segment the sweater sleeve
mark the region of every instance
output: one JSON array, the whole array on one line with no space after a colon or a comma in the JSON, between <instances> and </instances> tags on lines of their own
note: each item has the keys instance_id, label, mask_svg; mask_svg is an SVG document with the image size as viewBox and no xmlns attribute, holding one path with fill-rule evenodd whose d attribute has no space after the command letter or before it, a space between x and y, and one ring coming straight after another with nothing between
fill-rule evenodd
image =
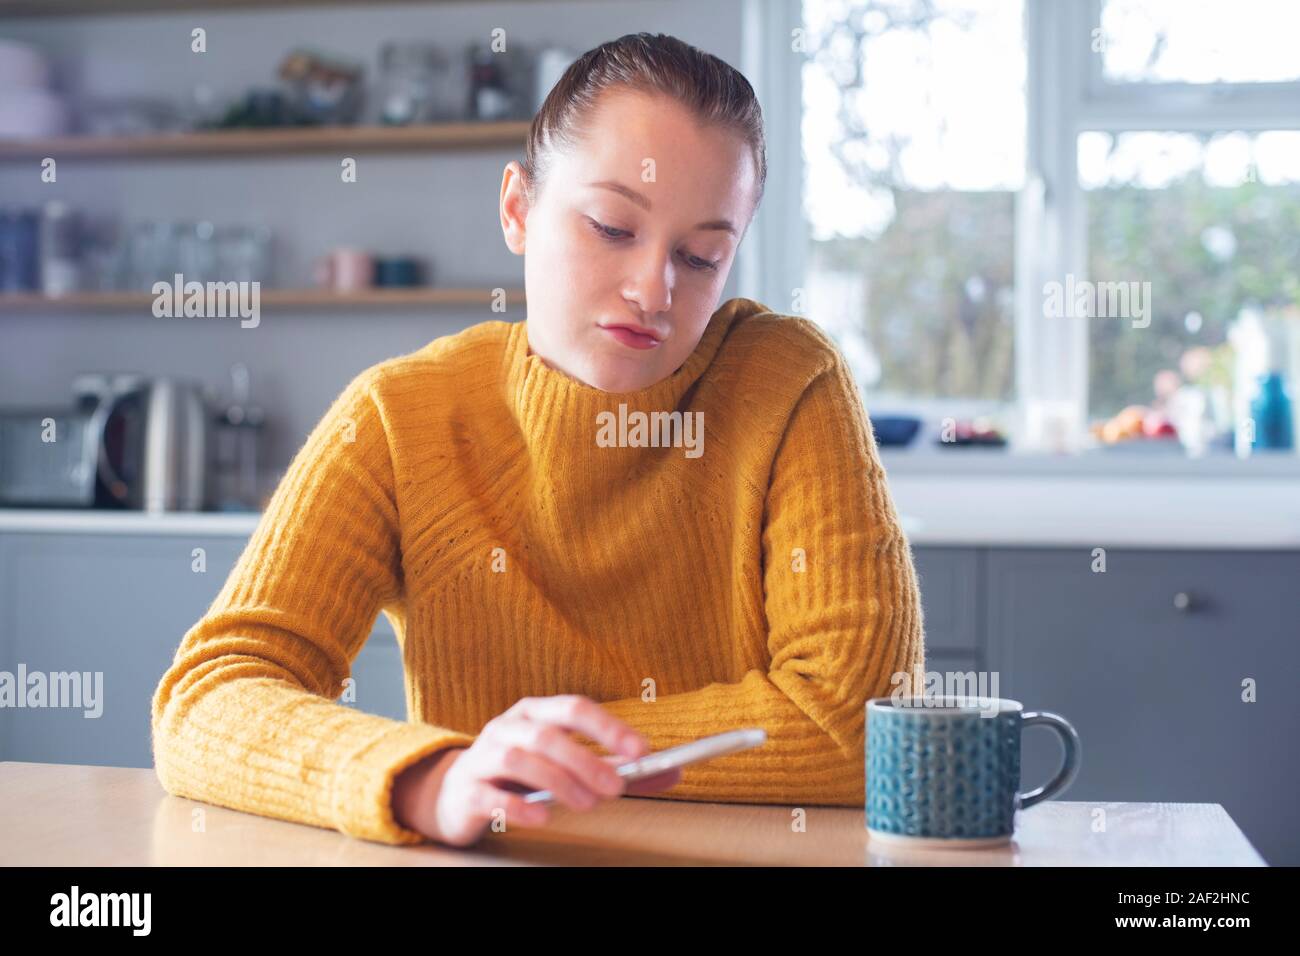
<instances>
[{"instance_id":1,"label":"sweater sleeve","mask_svg":"<svg viewBox=\"0 0 1300 956\"><path fill-rule=\"evenodd\" d=\"M865 703L870 697L920 691L924 672L923 625L919 591L909 546L888 492L885 477L856 384L838 350L833 363L807 386L788 422L770 476L762 533L764 595L770 665L747 671L737 683L715 683L692 691L660 695L652 702L633 697L601 704L644 735L656 751L728 729L760 727L768 733L765 745L685 768L680 784L655 796L709 801L863 806L865 795Z\"/></svg>"},{"instance_id":2,"label":"sweater sleeve","mask_svg":"<svg viewBox=\"0 0 1300 956\"><path fill-rule=\"evenodd\" d=\"M277 487L245 549L209 609L185 634L151 701L153 761L159 781L168 793L274 818L334 829L349 835L390 844L416 844L426 838L397 824L390 805L393 779L401 769L446 746L469 746L474 737L434 725L403 722L358 711L336 701L381 608L399 599L403 589L399 521L385 420L373 395L373 369L350 382L306 439Z\"/></svg>"}]
</instances>

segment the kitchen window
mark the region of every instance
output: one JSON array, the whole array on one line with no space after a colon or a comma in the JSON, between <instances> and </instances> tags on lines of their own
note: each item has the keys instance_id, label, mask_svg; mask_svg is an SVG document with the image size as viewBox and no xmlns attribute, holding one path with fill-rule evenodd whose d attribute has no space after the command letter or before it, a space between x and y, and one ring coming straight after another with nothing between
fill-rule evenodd
<instances>
[{"instance_id":1,"label":"kitchen window","mask_svg":"<svg viewBox=\"0 0 1300 956\"><path fill-rule=\"evenodd\" d=\"M1151 399L1161 371L1223 379L1230 324L1245 312L1295 308L1300 214L1300 68L1289 44L1300 26L1300 6L1262 0L1076 0L802 0L753 0L751 14L765 29L760 90L769 116L772 161L802 170L776 183L748 273L752 287L774 305L819 321L851 361L869 411L910 411L930 419L997 413L1022 448L1077 451L1086 441L1089 423ZM1045 290L1054 282L1150 282L1150 325L1049 314Z\"/></svg>"},{"instance_id":2,"label":"kitchen window","mask_svg":"<svg viewBox=\"0 0 1300 956\"><path fill-rule=\"evenodd\" d=\"M1135 275L1150 283L1151 324L1143 329L1126 322L1093 321L1089 329L1089 409L1093 418L1115 416L1126 406L1150 402L1154 392L1185 380L1200 384L1212 398L1210 411L1219 430L1232 428L1237 414L1229 402L1235 366L1231 324L1245 312L1300 298L1295 265L1300 262L1300 130L1253 133L1120 132L1086 131L1078 136L1079 180L1086 194L1088 273L1100 282L1131 280Z\"/></svg>"},{"instance_id":3,"label":"kitchen window","mask_svg":"<svg viewBox=\"0 0 1300 956\"><path fill-rule=\"evenodd\" d=\"M952 406L997 408L1014 397L1014 198L1025 182L1025 68L1020 0L993 5L973 0L944 0L931 6L897 2L858 3L806 0L803 11L815 54L805 68L803 92L804 212L809 229L806 274L806 311L831 332L846 351L865 394L875 403L939 399ZM988 50L1010 51L990 60Z\"/></svg>"}]
</instances>

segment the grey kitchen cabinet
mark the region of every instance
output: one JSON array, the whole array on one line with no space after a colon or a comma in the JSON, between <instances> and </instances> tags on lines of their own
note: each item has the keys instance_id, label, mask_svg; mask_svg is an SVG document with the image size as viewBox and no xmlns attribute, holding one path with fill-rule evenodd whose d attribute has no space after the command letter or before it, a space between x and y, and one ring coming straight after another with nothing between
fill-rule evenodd
<instances>
[{"instance_id":1,"label":"grey kitchen cabinet","mask_svg":"<svg viewBox=\"0 0 1300 956\"><path fill-rule=\"evenodd\" d=\"M53 707L0 710L0 759L25 761L151 767L150 708L152 694L183 636L214 598L244 543L236 539L182 535L131 535L26 533L0 535L0 669L15 673L21 663L27 672L83 674L88 694L99 673L102 688L101 715L89 717L85 708ZM193 549L204 548L207 571L194 571Z\"/></svg>"},{"instance_id":2,"label":"grey kitchen cabinet","mask_svg":"<svg viewBox=\"0 0 1300 956\"><path fill-rule=\"evenodd\" d=\"M247 542L244 537L162 534L1 533L0 538L0 669L16 675L21 664L27 673L102 675L100 716L87 716L87 707L0 708L0 760L139 767L152 767L150 704L155 689L185 633L201 617L219 591ZM390 624L381 613L372 636L354 663L357 699L351 706L405 720L400 654ZM205 549L206 571L193 570L194 548ZM86 681L87 694L94 686L93 676Z\"/></svg>"},{"instance_id":3,"label":"grey kitchen cabinet","mask_svg":"<svg viewBox=\"0 0 1300 956\"><path fill-rule=\"evenodd\" d=\"M982 614L980 581L982 556L978 548L915 547L912 552L922 598L927 656L927 670L937 669L930 666L930 660L966 659L979 660L982 656Z\"/></svg>"},{"instance_id":4,"label":"grey kitchen cabinet","mask_svg":"<svg viewBox=\"0 0 1300 956\"><path fill-rule=\"evenodd\" d=\"M1105 572L1094 571L1092 549L995 549L987 552L988 666L1000 674L1000 696L1020 700L1028 710L1051 710L1070 720L1080 735L1082 759L1079 775L1063 800L1220 802L1270 864L1300 864L1300 826L1297 822L1295 794L1300 786L1300 750L1293 741L1300 724L1300 700L1292 686L1300 671L1300 554L1293 552L1210 552L1107 549ZM1022 784L1028 789L1047 781L1060 763L1060 745L1052 734L1030 728L1022 744ZM1255 702L1243 699L1253 682Z\"/></svg>"},{"instance_id":5,"label":"grey kitchen cabinet","mask_svg":"<svg viewBox=\"0 0 1300 956\"><path fill-rule=\"evenodd\" d=\"M959 687L976 690L980 672L984 669L985 651L983 643L981 578L984 558L979 548L969 547L942 547L926 546L913 548L913 558L922 599L925 640L925 669L928 675L939 675L945 682L945 691ZM955 674L965 683L954 685Z\"/></svg>"}]
</instances>

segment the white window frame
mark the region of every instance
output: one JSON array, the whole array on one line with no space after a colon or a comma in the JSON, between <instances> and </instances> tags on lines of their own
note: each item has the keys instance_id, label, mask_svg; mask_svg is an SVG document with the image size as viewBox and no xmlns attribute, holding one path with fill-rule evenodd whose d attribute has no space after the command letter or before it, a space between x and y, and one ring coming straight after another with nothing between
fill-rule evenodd
<instances>
[{"instance_id":1,"label":"white window frame","mask_svg":"<svg viewBox=\"0 0 1300 956\"><path fill-rule=\"evenodd\" d=\"M803 212L803 160L801 134L802 106L802 69L806 59L792 50L793 30L803 27L802 0L744 0L742 11L742 71L754 87L764 114L768 171L764 197L737 258L740 295L763 303L778 313L789 314L798 306L798 290L803 286L808 229Z\"/></svg>"},{"instance_id":2,"label":"white window frame","mask_svg":"<svg viewBox=\"0 0 1300 956\"><path fill-rule=\"evenodd\" d=\"M1256 131L1300 128L1300 83L1250 83L1114 82L1103 79L1101 53L1093 51L1094 37L1100 35L1102 0L1026 0L1028 156L1026 189L1018 208L1016 346L1017 386L1022 428L1033 402L1055 402L1070 410L1072 425L1081 437L1087 426L1088 392L1088 330L1086 318L1043 318L1043 283L1070 275L1087 280L1087 202L1077 174L1077 138L1082 132L1162 131L1175 132Z\"/></svg>"},{"instance_id":3,"label":"white window frame","mask_svg":"<svg viewBox=\"0 0 1300 956\"><path fill-rule=\"evenodd\" d=\"M1088 328L1086 318L1043 316L1043 285L1070 275L1087 280L1086 198L1077 175L1077 138L1082 131L1194 131L1300 129L1300 83L1227 83L1217 84L1109 82L1102 77L1102 55L1093 51L1094 30L1100 30L1102 0L1025 0L1026 86L1026 184L1015 202L1015 399L1013 435L1032 445L1041 439L1033 432L1043 410L1063 417L1076 438L1086 434L1088 419ZM802 25L802 0L743 0L743 71L753 82L766 116L769 166L767 193L738 260L740 294L760 300L779 312L793 312L797 290L803 287L808 232L802 205L803 168L801 138L803 58L791 51L792 30ZM922 398L908 403L924 414L943 406L955 410L970 403Z\"/></svg>"}]
</instances>

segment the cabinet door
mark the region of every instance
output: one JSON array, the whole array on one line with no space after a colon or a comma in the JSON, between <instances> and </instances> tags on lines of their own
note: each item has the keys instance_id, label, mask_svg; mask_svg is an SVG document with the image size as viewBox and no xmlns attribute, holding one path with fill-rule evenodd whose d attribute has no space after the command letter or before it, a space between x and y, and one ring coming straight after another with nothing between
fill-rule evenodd
<instances>
[{"instance_id":1,"label":"cabinet door","mask_svg":"<svg viewBox=\"0 0 1300 956\"><path fill-rule=\"evenodd\" d=\"M153 693L182 638L215 598L245 543L242 538L165 535L43 534L0 534L0 671L67 675L61 685L66 692L78 687L84 693L79 706L49 706L70 703L68 694L48 698L46 707L7 709L0 713L0 759L24 761L141 767L152 766L150 708ZM196 564L195 548L203 548L204 563Z\"/></svg>"},{"instance_id":2,"label":"cabinet door","mask_svg":"<svg viewBox=\"0 0 1300 956\"><path fill-rule=\"evenodd\" d=\"M1082 761L1078 778L1062 797L1069 800L1220 802L1270 864L1300 864L1300 830L1294 808L1300 777L1300 751L1291 739L1300 723L1300 699L1291 688L1300 666L1297 584L1300 580L1300 555L1293 552L1213 552L1107 550L1105 572L1095 571L1092 549L993 550L989 554L988 666L1000 674L1000 696L1021 700L1027 709L1055 711L1071 721L1081 737ZM1053 734L1033 727L1023 739L1022 784L1027 790L1044 782L1059 764L1060 751ZM1243 701L1247 682L1253 682L1256 702Z\"/></svg>"},{"instance_id":3,"label":"cabinet door","mask_svg":"<svg viewBox=\"0 0 1300 956\"><path fill-rule=\"evenodd\" d=\"M938 655L980 656L981 590L979 585L981 554L976 548L917 547L912 550L924 615L927 656Z\"/></svg>"}]
</instances>

